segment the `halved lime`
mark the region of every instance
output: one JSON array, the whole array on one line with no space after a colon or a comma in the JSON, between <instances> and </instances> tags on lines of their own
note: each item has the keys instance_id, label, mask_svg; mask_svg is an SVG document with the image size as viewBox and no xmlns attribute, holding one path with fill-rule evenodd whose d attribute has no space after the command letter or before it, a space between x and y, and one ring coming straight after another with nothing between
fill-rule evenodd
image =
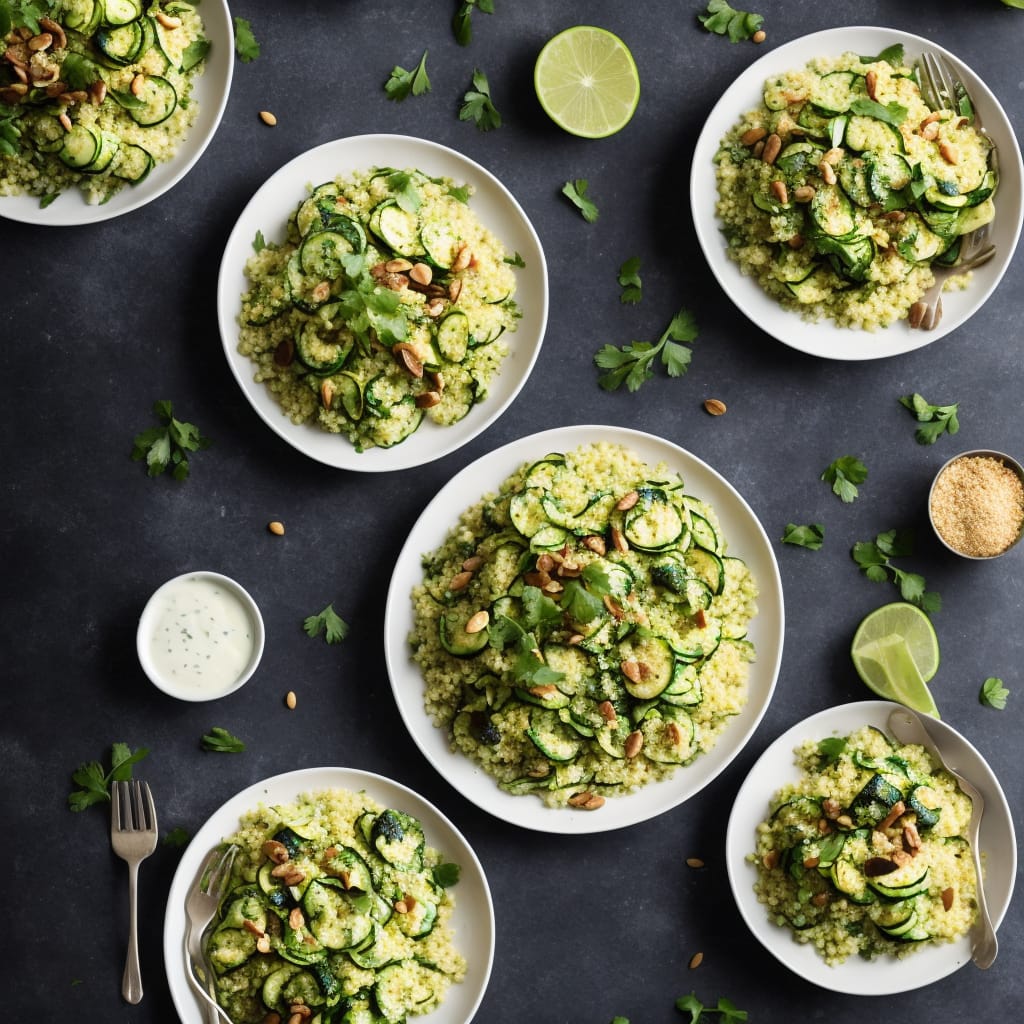
<instances>
[{"instance_id":1,"label":"halved lime","mask_svg":"<svg viewBox=\"0 0 1024 1024\"><path fill-rule=\"evenodd\" d=\"M548 41L537 58L534 74L535 90L542 107L555 123L570 133L587 138L604 138L617 132L629 122L637 106L640 92L639 74L630 51L619 37L602 28L581 25L568 28Z\"/></svg>"},{"instance_id":2,"label":"halved lime","mask_svg":"<svg viewBox=\"0 0 1024 1024\"><path fill-rule=\"evenodd\" d=\"M851 647L851 657L858 674L868 687L881 697L898 702L919 712L940 717L927 683L934 675L939 665L939 648L934 629L926 614L915 606L901 601L878 608L866 616L857 629Z\"/></svg>"}]
</instances>

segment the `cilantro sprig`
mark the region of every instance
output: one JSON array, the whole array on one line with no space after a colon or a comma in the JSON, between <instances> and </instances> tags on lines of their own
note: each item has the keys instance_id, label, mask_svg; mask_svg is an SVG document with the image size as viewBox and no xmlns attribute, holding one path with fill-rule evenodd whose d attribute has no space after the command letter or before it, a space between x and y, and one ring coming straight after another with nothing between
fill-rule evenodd
<instances>
[{"instance_id":1,"label":"cilantro sprig","mask_svg":"<svg viewBox=\"0 0 1024 1024\"><path fill-rule=\"evenodd\" d=\"M824 524L816 523L802 525L788 523L781 539L783 543L806 548L812 550L820 550L823 544L825 529Z\"/></svg>"},{"instance_id":2,"label":"cilantro sprig","mask_svg":"<svg viewBox=\"0 0 1024 1024\"><path fill-rule=\"evenodd\" d=\"M415 68L411 71L396 65L392 70L390 76L384 85L384 89L388 99L397 102L406 99L409 95L418 96L431 90L431 84L426 69L426 60L429 51L425 50Z\"/></svg>"},{"instance_id":3,"label":"cilantro sprig","mask_svg":"<svg viewBox=\"0 0 1024 1024\"><path fill-rule=\"evenodd\" d=\"M501 127L502 117L492 101L489 82L485 73L479 69L475 69L472 78L472 87L463 95L463 104L459 112L459 120L473 120L480 131L488 131Z\"/></svg>"},{"instance_id":4,"label":"cilantro sprig","mask_svg":"<svg viewBox=\"0 0 1024 1024\"><path fill-rule=\"evenodd\" d=\"M565 182L561 191L577 208L588 223L594 223L599 217L599 211L597 206L587 194L589 185L587 179L576 179Z\"/></svg>"},{"instance_id":5,"label":"cilantro sprig","mask_svg":"<svg viewBox=\"0 0 1024 1024\"><path fill-rule=\"evenodd\" d=\"M682 343L693 342L697 337L697 327L693 314L682 308L674 317L657 343L634 341L620 348L607 344L595 354L594 363L606 372L600 375L598 382L604 390L616 390L624 381L630 393L636 391L654 375L653 366L656 359L660 359L670 377L679 377L687 372L693 352Z\"/></svg>"},{"instance_id":6,"label":"cilantro sprig","mask_svg":"<svg viewBox=\"0 0 1024 1024\"><path fill-rule=\"evenodd\" d=\"M1002 680L997 677L989 677L984 682L979 693L979 700L981 704L999 710L1005 710L1009 691L1004 685Z\"/></svg>"},{"instance_id":7,"label":"cilantro sprig","mask_svg":"<svg viewBox=\"0 0 1024 1024\"><path fill-rule=\"evenodd\" d=\"M830 484L833 492L845 503L853 502L859 495L858 486L866 480L868 473L866 466L854 456L843 456L830 463L822 473L820 479Z\"/></svg>"},{"instance_id":8,"label":"cilantro sprig","mask_svg":"<svg viewBox=\"0 0 1024 1024\"><path fill-rule=\"evenodd\" d=\"M689 995L679 997L675 1003L676 1008L685 1014L690 1013L690 1024L703 1024L708 1014L718 1014L721 1024L733 1024L747 1020L748 1012L737 1008L728 998L720 997L715 1006L705 1006L692 991Z\"/></svg>"},{"instance_id":9,"label":"cilantro sprig","mask_svg":"<svg viewBox=\"0 0 1024 1024\"><path fill-rule=\"evenodd\" d=\"M913 535L909 530L893 530L878 534L873 542L867 541L854 543L850 554L869 580L876 582L886 582L891 574L893 582L898 586L902 599L919 607L928 614L941 610L941 597L937 592L927 591L925 579L922 575L906 571L892 564L891 559L911 556L913 552Z\"/></svg>"},{"instance_id":10,"label":"cilantro sprig","mask_svg":"<svg viewBox=\"0 0 1024 1024\"><path fill-rule=\"evenodd\" d=\"M642 297L642 283L639 273L641 262L639 257L631 257L622 264L619 270L617 279L622 290L620 296L620 302L624 304L638 304Z\"/></svg>"},{"instance_id":11,"label":"cilantro sprig","mask_svg":"<svg viewBox=\"0 0 1024 1024\"><path fill-rule=\"evenodd\" d=\"M245 17L235 16L233 20L235 29L235 48L238 58L244 63L248 63L257 59L261 53L261 47L254 34L250 23Z\"/></svg>"},{"instance_id":12,"label":"cilantro sprig","mask_svg":"<svg viewBox=\"0 0 1024 1024\"><path fill-rule=\"evenodd\" d=\"M917 392L910 395L900 397L899 402L914 414L918 422L922 424L915 432L915 438L919 444L925 445L934 444L943 433L954 435L959 431L958 409L959 403L947 405L932 405Z\"/></svg>"},{"instance_id":13,"label":"cilantro sprig","mask_svg":"<svg viewBox=\"0 0 1024 1024\"><path fill-rule=\"evenodd\" d=\"M329 644L339 643L347 637L349 629L348 624L338 616L333 608L333 604L328 604L321 612L304 618L303 627L309 637L315 638L323 632L325 641Z\"/></svg>"},{"instance_id":14,"label":"cilantro sprig","mask_svg":"<svg viewBox=\"0 0 1024 1024\"><path fill-rule=\"evenodd\" d=\"M96 761L84 763L72 773L72 780L79 788L71 792L68 797L69 810L79 812L96 803L111 800L110 786L114 781L126 781L132 779L132 766L148 755L149 750L143 747L134 751L124 742L114 742L111 748L111 770L106 772L102 764Z\"/></svg>"},{"instance_id":15,"label":"cilantro sprig","mask_svg":"<svg viewBox=\"0 0 1024 1024\"><path fill-rule=\"evenodd\" d=\"M868 98L861 97L852 101L850 105L850 112L855 115L864 116L880 120L898 129L906 119L908 114L908 109L894 101L888 103L884 105Z\"/></svg>"},{"instance_id":16,"label":"cilantro sprig","mask_svg":"<svg viewBox=\"0 0 1024 1024\"><path fill-rule=\"evenodd\" d=\"M204 750L216 752L237 753L245 751L245 745L243 741L222 727L211 727L210 731L201 737L201 745Z\"/></svg>"},{"instance_id":17,"label":"cilantro sprig","mask_svg":"<svg viewBox=\"0 0 1024 1024\"><path fill-rule=\"evenodd\" d=\"M356 337L363 351L368 354L372 343L371 328L382 344L389 347L406 339L407 322L400 309L401 301L398 293L379 285L370 272L368 261L363 253L349 253L339 256L349 285L337 296L340 314Z\"/></svg>"},{"instance_id":18,"label":"cilantro sprig","mask_svg":"<svg viewBox=\"0 0 1024 1024\"><path fill-rule=\"evenodd\" d=\"M472 40L472 14L475 8L486 14L494 14L493 0L460 0L452 21L453 35L460 46L468 46Z\"/></svg>"},{"instance_id":19,"label":"cilantro sprig","mask_svg":"<svg viewBox=\"0 0 1024 1024\"><path fill-rule=\"evenodd\" d=\"M51 13L57 5L51 0L0 0L0 39L4 39L13 28L23 26L27 28L34 34L39 34L41 30L39 23L39 19Z\"/></svg>"},{"instance_id":20,"label":"cilantro sprig","mask_svg":"<svg viewBox=\"0 0 1024 1024\"><path fill-rule=\"evenodd\" d=\"M172 477L179 481L186 479L190 471L188 453L206 449L211 443L209 439L202 436L194 424L174 418L172 403L162 399L154 404L153 413L161 423L138 434L134 439L131 456L134 461L146 460L148 476L154 477L160 475L170 468Z\"/></svg>"},{"instance_id":21,"label":"cilantro sprig","mask_svg":"<svg viewBox=\"0 0 1024 1024\"><path fill-rule=\"evenodd\" d=\"M732 8L726 0L708 0L706 14L698 15L698 19L709 32L727 36L734 43L749 39L760 29L763 22L763 15L743 11Z\"/></svg>"}]
</instances>

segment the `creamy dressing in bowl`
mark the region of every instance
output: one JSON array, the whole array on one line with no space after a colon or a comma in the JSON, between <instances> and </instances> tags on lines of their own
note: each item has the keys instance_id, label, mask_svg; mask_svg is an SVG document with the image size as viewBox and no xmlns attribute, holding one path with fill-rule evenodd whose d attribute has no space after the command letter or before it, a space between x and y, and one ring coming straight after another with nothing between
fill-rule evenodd
<instances>
[{"instance_id":1,"label":"creamy dressing in bowl","mask_svg":"<svg viewBox=\"0 0 1024 1024\"><path fill-rule=\"evenodd\" d=\"M259 609L249 594L231 578L212 572L191 572L168 581L153 594L141 615L137 635L137 646L140 663L153 684L170 695L184 700L203 701L225 696L242 686L253 674L261 658L264 642L264 629Z\"/></svg>"}]
</instances>

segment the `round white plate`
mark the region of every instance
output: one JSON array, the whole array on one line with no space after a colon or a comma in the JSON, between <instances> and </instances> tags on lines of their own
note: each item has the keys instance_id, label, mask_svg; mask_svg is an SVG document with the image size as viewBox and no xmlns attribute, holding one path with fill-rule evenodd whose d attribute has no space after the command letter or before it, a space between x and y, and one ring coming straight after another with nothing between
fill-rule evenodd
<instances>
[{"instance_id":1,"label":"round white plate","mask_svg":"<svg viewBox=\"0 0 1024 1024\"><path fill-rule=\"evenodd\" d=\"M685 450L659 437L629 429L597 425L559 428L532 435L491 452L465 468L444 486L422 513L400 553L391 581L385 612L385 653L391 683L402 718L426 758L460 793L482 809L507 822L537 831L566 834L589 834L626 827L663 813L686 801L713 780L745 746L767 708L777 680L784 635L783 595L778 567L769 541L756 516L738 492L715 470ZM423 707L423 678L411 657L407 639L413 627L412 588L422 580L421 555L440 546L464 509L476 503L485 493L495 491L519 467L553 451L564 451L600 441L625 445L650 465L664 461L671 470L681 472L688 491L709 502L718 514L729 553L745 559L759 587L758 610L747 635L756 646L757 660L750 667L748 701L741 713L733 719L711 750L700 755L692 764L680 767L672 777L607 801L599 811L547 807L535 795L509 795L471 759L449 749L445 731L434 726Z\"/></svg>"},{"instance_id":2,"label":"round white plate","mask_svg":"<svg viewBox=\"0 0 1024 1024\"><path fill-rule=\"evenodd\" d=\"M183 1024L202 1024L208 1019L187 978L184 955L185 901L210 850L238 829L240 816L262 804L291 802L301 794L333 788L364 792L380 804L405 811L421 820L428 845L442 852L448 860L461 866L460 880L452 891L456 905L451 919L455 945L468 962L464 982L451 986L439 1009L421 1018L424 1024L469 1024L483 997L491 973L495 941L495 921L490 891L481 865L465 838L437 808L407 787L376 774L349 768L319 767L277 775L250 786L226 802L206 822L188 846L177 869L170 888L164 924L164 962L174 1005Z\"/></svg>"},{"instance_id":3,"label":"round white plate","mask_svg":"<svg viewBox=\"0 0 1024 1024\"><path fill-rule=\"evenodd\" d=\"M548 289L546 263L540 241L521 206L496 177L474 161L437 143L400 135L365 135L328 142L293 159L268 179L245 207L228 240L218 279L218 318L223 345L232 372L254 409L271 429L299 451L324 464L354 471L379 472L411 468L444 456L473 439L499 417L525 384L540 350L548 314ZM259 230L267 241L283 242L288 217L308 193L307 187L349 172L366 170L376 166L421 170L432 176L444 176L475 187L469 205L484 226L504 244L510 254L518 251L527 266L516 269L516 300L522 312L516 331L507 334L509 353L490 386L488 396L457 423L443 428L425 419L416 432L391 449L372 448L359 454L347 439L312 425L291 423L265 385L254 381L255 364L237 351L240 296L248 289L243 267L253 252L252 243Z\"/></svg>"},{"instance_id":4,"label":"round white plate","mask_svg":"<svg viewBox=\"0 0 1024 1024\"><path fill-rule=\"evenodd\" d=\"M234 32L226 0L206 0L199 9L207 38L211 44L204 71L194 81L192 98L199 108L197 118L172 159L156 164L144 180L136 186L127 185L105 204L88 205L77 188L70 188L46 208L40 208L38 197L25 195L0 197L0 216L16 221L43 226L75 226L102 222L140 208L167 192L183 178L199 159L211 141L219 125L227 103L234 69Z\"/></svg>"},{"instance_id":5,"label":"round white plate","mask_svg":"<svg viewBox=\"0 0 1024 1024\"><path fill-rule=\"evenodd\" d=\"M930 40L893 29L874 27L844 27L818 32L789 42L766 54L747 68L716 103L704 126L695 149L691 175L691 206L697 235L710 266L721 287L743 313L769 335L798 350L824 358L860 360L893 356L930 344L955 330L980 308L998 284L1010 264L1022 227L1022 157L1011 124L997 99L977 75L953 55ZM742 275L737 264L727 257L725 243L715 211L717 192L713 159L721 140L743 114L761 104L764 82L770 75L803 67L811 58L853 52L871 56L895 44L903 44L908 64L926 51L946 56L956 67L973 100L982 122L998 148L1000 181L995 199L997 212L991 237L998 250L994 258L974 272L968 289L943 295L944 315L938 327L930 331L910 328L904 320L876 332L837 327L832 321L807 322L797 312L786 310L764 292L754 279Z\"/></svg>"},{"instance_id":6,"label":"round white plate","mask_svg":"<svg viewBox=\"0 0 1024 1024\"><path fill-rule=\"evenodd\" d=\"M753 891L758 869L745 858L755 848L755 826L767 816L770 800L779 788L800 778L793 751L807 739L819 740L834 735L844 736L867 725L887 731L888 716L897 705L887 701L864 701L827 709L798 723L773 742L751 769L736 798L727 828L726 857L729 879L740 913L753 934L780 962L806 980L833 991L855 995L875 994L889 995L922 987L949 975L971 960L971 941L969 935L953 943L942 943L918 949L908 961L884 956L869 962L854 956L837 966L829 966L811 946L794 941L789 930L773 924ZM920 716L938 749L981 791L985 804L979 839L985 868L984 885L988 908L997 928L1009 906L1016 874L1016 846L1010 810L998 780L978 750L947 723L924 716Z\"/></svg>"}]
</instances>

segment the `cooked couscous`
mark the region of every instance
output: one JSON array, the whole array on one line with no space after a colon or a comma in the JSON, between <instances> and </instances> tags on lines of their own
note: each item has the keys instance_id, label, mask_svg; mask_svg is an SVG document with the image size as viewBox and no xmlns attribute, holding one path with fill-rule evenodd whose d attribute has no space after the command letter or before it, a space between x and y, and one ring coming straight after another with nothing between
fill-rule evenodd
<instances>
[{"instance_id":1,"label":"cooked couscous","mask_svg":"<svg viewBox=\"0 0 1024 1024\"><path fill-rule=\"evenodd\" d=\"M513 298L516 283L509 253L468 207L470 188L416 171L375 168L319 185L303 198L290 220L285 241L261 247L245 264L250 288L242 297L238 351L256 362L255 380L264 382L294 423L312 423L327 431L344 435L358 450L395 445L414 433L425 417L437 425L452 425L487 397L488 386L508 352L504 333L514 330L520 314Z\"/></svg>"},{"instance_id":2,"label":"cooked couscous","mask_svg":"<svg viewBox=\"0 0 1024 1024\"><path fill-rule=\"evenodd\" d=\"M264 1024L275 1013L284 1021L299 1013L313 1024L327 1020L398 1022L437 1009L450 985L464 979L466 962L454 946L450 919L454 904L447 887L458 877L453 865L443 865L441 853L427 845L420 822L397 808L384 808L362 792L331 790L302 795L292 804L256 808L242 818L239 830L224 841L237 847L231 884L206 945L219 1000L235 1024Z\"/></svg>"},{"instance_id":3,"label":"cooked couscous","mask_svg":"<svg viewBox=\"0 0 1024 1024\"><path fill-rule=\"evenodd\" d=\"M976 914L976 876L967 834L972 802L921 746L896 744L877 728L865 727L847 736L805 742L795 751L801 779L780 789L772 800L769 817L757 826L756 852L750 856L758 867L757 896L776 925L790 929L796 941L810 944L832 966L855 954L868 959L885 954L902 957L929 944L957 939L970 929Z\"/></svg>"},{"instance_id":4,"label":"cooked couscous","mask_svg":"<svg viewBox=\"0 0 1024 1024\"><path fill-rule=\"evenodd\" d=\"M755 611L756 585L744 561L731 555L713 507L686 490L683 480L665 465L650 466L621 445L598 443L546 457L515 472L500 488L465 511L440 548L423 556L424 581L414 589L413 657L424 677L426 710L436 726L449 732L453 749L478 762L510 794L536 793L546 804L596 810L605 799L668 776L710 748L746 703L748 671L755 652L745 633Z\"/></svg>"},{"instance_id":5,"label":"cooked couscous","mask_svg":"<svg viewBox=\"0 0 1024 1024\"><path fill-rule=\"evenodd\" d=\"M727 254L771 296L811 321L829 317L840 326L873 330L909 316L913 325L921 308L912 309L933 281L932 267L955 266L964 236L992 220L997 176L990 162L991 144L974 128L968 107L932 111L923 99L913 70L903 64L902 46L873 59L852 54L812 60L806 67L771 78L765 84L762 105L744 115L723 140L716 156L717 211L727 243ZM945 287L967 287L968 277L956 274Z\"/></svg>"},{"instance_id":6,"label":"cooked couscous","mask_svg":"<svg viewBox=\"0 0 1024 1024\"><path fill-rule=\"evenodd\" d=\"M50 17L18 16L6 40L0 65L0 197L29 193L48 205L64 191L76 186L90 205L105 202L126 185L142 182L154 165L171 158L195 121L199 109L192 96L195 77L202 72L209 47L197 9L185 0L160 0L156 3L126 0L103 4L100 0L63 0L47 5Z\"/></svg>"}]
</instances>

